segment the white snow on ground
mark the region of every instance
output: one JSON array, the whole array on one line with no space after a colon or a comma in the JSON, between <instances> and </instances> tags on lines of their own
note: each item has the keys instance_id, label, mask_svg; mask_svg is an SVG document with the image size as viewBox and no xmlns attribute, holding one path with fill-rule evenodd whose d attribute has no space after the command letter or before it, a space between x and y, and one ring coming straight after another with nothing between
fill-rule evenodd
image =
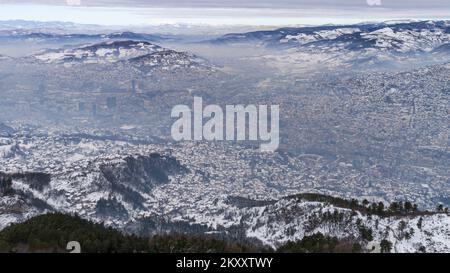
<instances>
[{"instance_id":1,"label":"white snow on ground","mask_svg":"<svg viewBox=\"0 0 450 273\"><path fill-rule=\"evenodd\" d=\"M326 30L318 31L311 34L300 33L296 35L287 35L282 40L281 38L280 43L292 42L293 41L297 42L300 44L304 44L316 41L330 39L335 39L342 35L356 33L362 31L358 28L339 28L341 29Z\"/></svg>"},{"instance_id":2,"label":"white snow on ground","mask_svg":"<svg viewBox=\"0 0 450 273\"><path fill-rule=\"evenodd\" d=\"M239 224L245 226L247 236L257 238L265 244L275 248L280 245L289 241L301 240L304 236L319 233L337 237L342 239L351 238L360 240L361 235L357 224L359 220L363 225L373 231L373 241L365 243L368 251L372 251L373 245L378 250L381 241L385 239L393 243L393 252L419 252L423 246L427 252L450 252L450 216L444 214L410 217L379 217L373 215L369 217L347 209L339 208L324 203L290 200L282 200L273 205L253 208L240 209L229 207L223 213L209 212L202 214L191 214L187 217L195 219L196 223L205 224L214 228L220 225L226 227ZM320 219L326 212L341 214L341 220L337 221ZM422 227L418 227L419 218L422 218ZM403 228L401 222L405 223Z\"/></svg>"},{"instance_id":3,"label":"white snow on ground","mask_svg":"<svg viewBox=\"0 0 450 273\"><path fill-rule=\"evenodd\" d=\"M231 185L227 183L222 184L216 183L213 189L193 172L185 175L170 176L170 183L157 186L149 193L140 192L145 201L143 208L137 208L123 200L121 195L113 194L108 186L101 183L99 165L106 163L110 164L123 162L123 156L120 151L126 150L130 153L147 155L160 149L156 146L133 146L124 142L112 142L99 147L102 142L85 140L79 143L68 144L64 152L45 148L46 140L37 140L36 146L41 148L35 155L26 150L28 168L21 160L3 161L12 166L20 166L31 169L43 164L42 158L49 159L45 164L52 175L50 184L41 191L34 189L19 179L13 179L13 189L19 190L40 200L44 200L59 211L69 213L75 213L94 221L104 221L95 214L97 201L103 198L115 197L125 208L130 217L125 220L108 218L106 222L119 228L132 221L152 215L163 215L173 221L181 220L206 225L214 229L220 230L238 225L242 226L247 236L255 238L270 246L276 247L290 240L299 240L305 236L319 232L340 238L361 238L357 223L359 220L364 226L373 230L374 242L364 242L369 248L378 246L383 239L393 242L393 252L415 252L424 247L429 252L450 252L450 217L442 214L438 215L423 216L422 227L418 227L419 217L400 217L382 218L375 216L370 217L324 203L301 201L293 199L282 199L274 204L257 207L239 208L227 202L228 196L243 186L238 183ZM28 205L16 197L2 196L0 200L0 228L45 212ZM342 214L340 221L320 220L325 213L335 213ZM256 183L250 187L253 192L260 187L264 192L264 184ZM230 168L235 164L242 165L246 163L237 161L228 162ZM62 160L63 164L53 164L50 160ZM265 196L275 198L277 194L267 192ZM404 228L400 228L401 221L405 222ZM44 141L42 145L38 145L39 141Z\"/></svg>"},{"instance_id":4,"label":"white snow on ground","mask_svg":"<svg viewBox=\"0 0 450 273\"><path fill-rule=\"evenodd\" d=\"M107 42L98 44L94 47L90 46L84 46L73 49L64 49L56 51L55 50L47 51L33 55L33 57L40 61L47 63L69 63L73 62L96 63L103 63L116 62L153 53L164 50L158 46L148 43L129 41L131 42Z\"/></svg>"}]
</instances>

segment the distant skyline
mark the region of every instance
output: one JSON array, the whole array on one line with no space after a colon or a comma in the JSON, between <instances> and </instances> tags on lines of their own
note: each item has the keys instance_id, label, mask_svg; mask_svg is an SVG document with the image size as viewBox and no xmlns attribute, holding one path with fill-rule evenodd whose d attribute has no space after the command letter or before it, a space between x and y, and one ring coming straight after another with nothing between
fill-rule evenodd
<instances>
[{"instance_id":1,"label":"distant skyline","mask_svg":"<svg viewBox=\"0 0 450 273\"><path fill-rule=\"evenodd\" d=\"M117 0L110 1L100 0L30 0L0 0L0 20L13 20L18 19L40 21L68 21L76 23L112 26L175 24L215 25L269 25L274 26L297 25L346 24L374 21L413 19L419 20L432 19L450 19L450 1L446 0L423 1L413 0L343 0L339 1L323 0L280 0L276 1L262 0L249 0L245 1L229 0L183 0L133 0L129 1Z\"/></svg>"}]
</instances>

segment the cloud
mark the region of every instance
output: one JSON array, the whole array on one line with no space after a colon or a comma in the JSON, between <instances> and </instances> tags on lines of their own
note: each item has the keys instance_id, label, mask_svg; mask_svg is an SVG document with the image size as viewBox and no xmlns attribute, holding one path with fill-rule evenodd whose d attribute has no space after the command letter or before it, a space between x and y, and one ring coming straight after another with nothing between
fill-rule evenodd
<instances>
[{"instance_id":1,"label":"cloud","mask_svg":"<svg viewBox=\"0 0 450 273\"><path fill-rule=\"evenodd\" d=\"M81 4L81 0L66 0L67 5L72 6L80 6Z\"/></svg>"},{"instance_id":2,"label":"cloud","mask_svg":"<svg viewBox=\"0 0 450 273\"><path fill-rule=\"evenodd\" d=\"M0 20L63 21L79 23L105 25L152 25L175 24L220 25L263 25L274 26L299 25L344 24L371 21L380 21L404 19L424 20L429 19L450 19L450 1L446 0L444 7L436 8L436 4L443 4L444 2L439 0L422 1L414 0L382 0L281 0L273 0L207 0L130 0L126 1L120 0L51 0L0 0L0 10ZM399 5L406 2L410 3L407 5ZM31 1L33 5L25 4Z\"/></svg>"},{"instance_id":3,"label":"cloud","mask_svg":"<svg viewBox=\"0 0 450 273\"><path fill-rule=\"evenodd\" d=\"M246 7L255 8L341 8L355 8L367 6L368 2L373 3L379 3L381 0L91 0L87 1L75 0L0 0L0 4L10 4L27 3L38 4L61 5L75 5L109 7L213 7L236 8L242 8ZM450 8L450 1L446 0L383 0L381 5L388 8L402 9L423 8Z\"/></svg>"},{"instance_id":4,"label":"cloud","mask_svg":"<svg viewBox=\"0 0 450 273\"><path fill-rule=\"evenodd\" d=\"M382 1L380 0L367 0L367 4L370 6L380 6L382 5Z\"/></svg>"}]
</instances>

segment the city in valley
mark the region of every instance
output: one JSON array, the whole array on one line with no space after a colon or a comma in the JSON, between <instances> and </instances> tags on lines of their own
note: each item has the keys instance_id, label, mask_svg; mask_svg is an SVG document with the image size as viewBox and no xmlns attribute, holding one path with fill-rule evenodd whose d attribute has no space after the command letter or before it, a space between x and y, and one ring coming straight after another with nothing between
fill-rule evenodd
<instances>
[{"instance_id":1,"label":"city in valley","mask_svg":"<svg viewBox=\"0 0 450 273\"><path fill-rule=\"evenodd\" d=\"M450 252L450 87L450 20L427 20L277 28L218 35L197 35L161 34L139 30L120 30L64 23L58 25L0 20L0 230L49 213L76 215L91 222L100 223L124 233L147 237L172 233L193 236L207 236L228 242L276 250L288 243L319 234L339 239L342 246L351 245L355 252ZM264 120L270 138L260 139L261 133L243 132L231 140L226 137L187 139L173 137L174 107L182 105L193 110L195 98L201 98L204 107L213 105L222 110L230 105L279 106L279 121L275 112ZM268 142L279 140L279 145L266 153L259 149Z\"/></svg>"}]
</instances>

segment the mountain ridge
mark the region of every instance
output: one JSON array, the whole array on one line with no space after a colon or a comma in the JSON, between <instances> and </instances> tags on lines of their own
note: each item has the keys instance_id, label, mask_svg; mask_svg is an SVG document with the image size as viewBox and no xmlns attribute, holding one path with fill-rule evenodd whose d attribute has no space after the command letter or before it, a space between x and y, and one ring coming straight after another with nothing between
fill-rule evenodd
<instances>
[{"instance_id":1,"label":"mountain ridge","mask_svg":"<svg viewBox=\"0 0 450 273\"><path fill-rule=\"evenodd\" d=\"M305 67L316 66L325 66L331 68L342 67L365 68L369 67L394 66L409 61L431 61L440 62L442 57L449 58L446 48L439 48L450 42L450 21L421 21L417 22L401 22L366 24L322 26L316 26L296 28L280 28L275 30L259 31L243 33L228 34L205 42L209 44L223 46L238 46L245 45L270 50L262 60L275 64L288 64L299 65L303 62ZM446 54L437 58L433 53L437 51Z\"/></svg>"}]
</instances>

